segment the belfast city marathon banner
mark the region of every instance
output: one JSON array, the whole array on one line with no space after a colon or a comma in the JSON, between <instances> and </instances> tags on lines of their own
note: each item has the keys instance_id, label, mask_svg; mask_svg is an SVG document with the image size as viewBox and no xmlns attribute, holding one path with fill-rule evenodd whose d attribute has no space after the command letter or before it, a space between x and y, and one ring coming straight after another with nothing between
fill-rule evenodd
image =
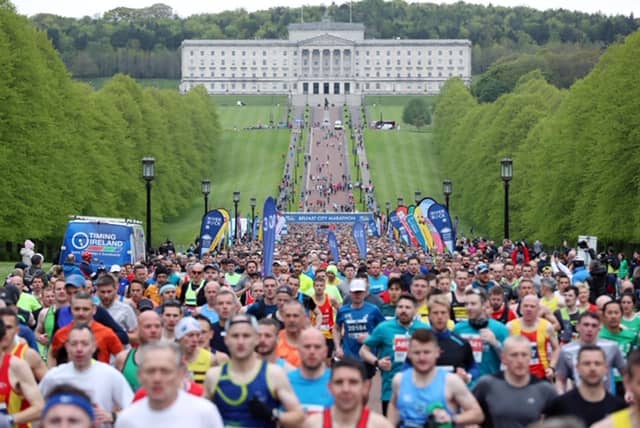
<instances>
[{"instance_id":1,"label":"belfast city marathon banner","mask_svg":"<svg viewBox=\"0 0 640 428\"><path fill-rule=\"evenodd\" d=\"M376 237L380 236L379 221L374 214L369 212L361 213L332 213L310 212L284 212L283 216L287 224L299 223L304 224L354 224L358 221L366 225L367 232Z\"/></svg>"}]
</instances>

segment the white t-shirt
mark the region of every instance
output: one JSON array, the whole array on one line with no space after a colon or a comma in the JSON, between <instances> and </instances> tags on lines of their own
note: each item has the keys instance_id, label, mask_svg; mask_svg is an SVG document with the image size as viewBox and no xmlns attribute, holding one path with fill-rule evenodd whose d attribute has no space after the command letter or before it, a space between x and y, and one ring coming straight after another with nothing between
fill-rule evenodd
<instances>
[{"instance_id":1,"label":"white t-shirt","mask_svg":"<svg viewBox=\"0 0 640 428\"><path fill-rule=\"evenodd\" d=\"M110 365L97 361L93 360L91 365L87 370L79 371L75 368L72 362L66 363L56 367L50 370L41 381L39 387L43 397L54 387L61 384L70 384L86 392L91 398L93 402L98 404L108 412L127 407L131 402L133 398L133 393L131 388L122 374Z\"/></svg>"},{"instance_id":2,"label":"white t-shirt","mask_svg":"<svg viewBox=\"0 0 640 428\"><path fill-rule=\"evenodd\" d=\"M168 408L160 411L152 410L149 406L147 397L134 403L121 412L116 421L115 428L137 428L160 427L217 428L223 428L224 424L217 408L212 402L203 398L194 396L180 390L176 401Z\"/></svg>"}]
</instances>

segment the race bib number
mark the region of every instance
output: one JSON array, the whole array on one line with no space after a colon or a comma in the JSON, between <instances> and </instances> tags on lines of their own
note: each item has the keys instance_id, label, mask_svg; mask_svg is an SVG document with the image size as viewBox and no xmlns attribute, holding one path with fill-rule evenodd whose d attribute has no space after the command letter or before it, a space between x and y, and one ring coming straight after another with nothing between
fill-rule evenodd
<instances>
[{"instance_id":1,"label":"race bib number","mask_svg":"<svg viewBox=\"0 0 640 428\"><path fill-rule=\"evenodd\" d=\"M530 364L532 365L540 363L540 359L539 354L538 347L536 343L531 343L531 360Z\"/></svg>"},{"instance_id":2,"label":"race bib number","mask_svg":"<svg viewBox=\"0 0 640 428\"><path fill-rule=\"evenodd\" d=\"M469 343L472 349L474 359L478 364L482 362L482 358L484 343L483 339L478 335L463 335L462 337L466 339Z\"/></svg>"},{"instance_id":3,"label":"race bib number","mask_svg":"<svg viewBox=\"0 0 640 428\"><path fill-rule=\"evenodd\" d=\"M409 345L409 337L403 334L401 335L395 335L393 340L394 362L397 363L404 363L406 359L408 351Z\"/></svg>"}]
</instances>

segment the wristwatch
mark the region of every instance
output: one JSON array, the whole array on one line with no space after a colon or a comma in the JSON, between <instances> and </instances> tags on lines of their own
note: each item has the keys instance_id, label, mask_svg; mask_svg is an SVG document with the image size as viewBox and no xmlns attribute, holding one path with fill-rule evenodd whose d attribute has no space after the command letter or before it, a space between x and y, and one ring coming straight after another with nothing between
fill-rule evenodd
<instances>
[{"instance_id":1,"label":"wristwatch","mask_svg":"<svg viewBox=\"0 0 640 428\"><path fill-rule=\"evenodd\" d=\"M272 422L279 422L281 411L279 408L274 408L272 411Z\"/></svg>"},{"instance_id":2,"label":"wristwatch","mask_svg":"<svg viewBox=\"0 0 640 428\"><path fill-rule=\"evenodd\" d=\"M373 364L376 368L379 368L379 361L380 360L376 359Z\"/></svg>"}]
</instances>

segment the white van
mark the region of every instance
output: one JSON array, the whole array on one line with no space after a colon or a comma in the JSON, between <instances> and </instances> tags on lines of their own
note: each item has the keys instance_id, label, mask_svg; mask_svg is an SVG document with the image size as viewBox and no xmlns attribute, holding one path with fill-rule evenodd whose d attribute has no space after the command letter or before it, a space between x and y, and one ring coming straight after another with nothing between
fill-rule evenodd
<instances>
[{"instance_id":1,"label":"white van","mask_svg":"<svg viewBox=\"0 0 640 428\"><path fill-rule=\"evenodd\" d=\"M337 130L341 130L343 129L343 125L341 121L340 120L336 120L334 123L334 129Z\"/></svg>"}]
</instances>

